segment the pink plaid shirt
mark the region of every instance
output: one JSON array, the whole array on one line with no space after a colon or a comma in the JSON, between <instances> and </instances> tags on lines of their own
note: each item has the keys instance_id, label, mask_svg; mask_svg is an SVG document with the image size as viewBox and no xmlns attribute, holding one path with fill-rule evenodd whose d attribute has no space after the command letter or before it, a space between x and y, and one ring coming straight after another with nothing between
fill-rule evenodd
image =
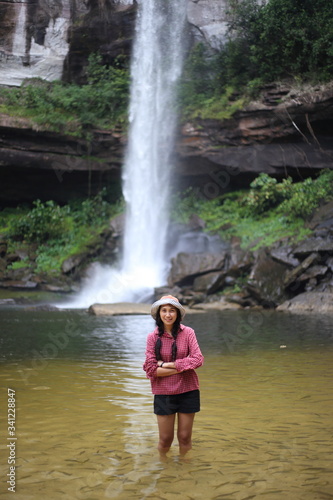
<instances>
[{"instance_id":1,"label":"pink plaid shirt","mask_svg":"<svg viewBox=\"0 0 333 500\"><path fill-rule=\"evenodd\" d=\"M146 357L143 368L151 383L152 393L165 395L178 394L194 390L199 389L199 381L195 369L199 367L203 364L204 358L199 347L194 330L188 326L181 325L177 338L177 356L175 362L176 369L180 373L164 377L156 377L156 371L158 366L155 354L155 344L158 337L158 327L147 336ZM170 362L172 349L173 338L165 332L162 337L161 358L164 362Z\"/></svg>"}]
</instances>

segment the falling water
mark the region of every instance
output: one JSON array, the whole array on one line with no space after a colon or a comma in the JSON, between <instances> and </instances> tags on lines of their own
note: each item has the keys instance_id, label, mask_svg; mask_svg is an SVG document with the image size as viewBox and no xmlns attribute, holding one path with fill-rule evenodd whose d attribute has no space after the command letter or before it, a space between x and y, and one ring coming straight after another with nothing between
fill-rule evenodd
<instances>
[{"instance_id":1,"label":"falling water","mask_svg":"<svg viewBox=\"0 0 333 500\"><path fill-rule=\"evenodd\" d=\"M153 288L164 284L167 269L164 251L166 242L168 226L168 202L170 195L171 155L173 148L177 118L175 108L176 85L182 71L184 47L185 42L184 37L187 2L176 0L142 0L139 4L131 69L132 83L131 88L129 141L125 159L123 178L123 191L127 207L124 242L123 259L119 270L109 268L97 265L76 302L77 307L84 307L95 302L142 301L151 294Z\"/></svg>"}]
</instances>

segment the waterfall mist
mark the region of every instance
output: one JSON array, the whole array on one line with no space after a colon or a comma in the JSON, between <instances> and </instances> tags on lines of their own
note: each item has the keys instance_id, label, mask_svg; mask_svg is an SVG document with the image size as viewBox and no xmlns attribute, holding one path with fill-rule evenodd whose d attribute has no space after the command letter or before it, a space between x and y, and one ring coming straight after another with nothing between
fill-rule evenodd
<instances>
[{"instance_id":1,"label":"waterfall mist","mask_svg":"<svg viewBox=\"0 0 333 500\"><path fill-rule=\"evenodd\" d=\"M185 47L185 28L187 2L176 0L141 0L138 9L131 67L131 90L129 116L129 136L123 171L123 192L126 203L126 219L123 252L123 257L118 269L96 265L88 277L83 290L75 300L74 307L85 307L97 302L143 301L151 295L154 287L165 284L167 265L165 251L168 227L168 203L170 196L171 155L173 150L177 118L175 100L176 86L182 71Z\"/></svg>"}]
</instances>

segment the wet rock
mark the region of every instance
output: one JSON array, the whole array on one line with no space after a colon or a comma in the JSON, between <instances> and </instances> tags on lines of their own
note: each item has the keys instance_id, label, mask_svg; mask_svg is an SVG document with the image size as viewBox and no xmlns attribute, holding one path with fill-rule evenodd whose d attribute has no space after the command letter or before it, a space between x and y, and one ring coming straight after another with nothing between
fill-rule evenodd
<instances>
[{"instance_id":1,"label":"wet rock","mask_svg":"<svg viewBox=\"0 0 333 500\"><path fill-rule=\"evenodd\" d=\"M169 286L186 284L194 280L195 277L199 275L214 271L222 270L224 265L226 252L223 252L219 254L199 253L192 254L183 252L180 252L171 262L171 268L168 279Z\"/></svg>"},{"instance_id":2,"label":"wet rock","mask_svg":"<svg viewBox=\"0 0 333 500\"><path fill-rule=\"evenodd\" d=\"M13 288L28 289L32 289L37 287L37 283L32 281L12 281L8 280L6 281L1 281L0 284L0 288Z\"/></svg>"},{"instance_id":3,"label":"wet rock","mask_svg":"<svg viewBox=\"0 0 333 500\"><path fill-rule=\"evenodd\" d=\"M234 246L231 251L227 253L226 257L225 268L227 275L231 277L240 276L241 274L250 270L254 262L254 257L252 253L246 250L244 250L237 246Z\"/></svg>"},{"instance_id":4,"label":"wet rock","mask_svg":"<svg viewBox=\"0 0 333 500\"><path fill-rule=\"evenodd\" d=\"M289 297L285 290L284 277L287 270L286 266L272 259L265 249L259 253L259 254L256 262L249 276L248 282L246 287L250 294L261 304L270 307L277 305L283 300Z\"/></svg>"},{"instance_id":5,"label":"wet rock","mask_svg":"<svg viewBox=\"0 0 333 500\"><path fill-rule=\"evenodd\" d=\"M189 311L190 312L194 310L210 311L211 310L237 310L242 309L242 306L236 303L232 302L230 302L224 298L220 299L222 300L212 302L204 303L200 303L193 306L191 308Z\"/></svg>"},{"instance_id":6,"label":"wet rock","mask_svg":"<svg viewBox=\"0 0 333 500\"><path fill-rule=\"evenodd\" d=\"M326 266L317 265L311 267L307 269L307 271L299 276L299 281L303 281L310 280L315 278L322 277L327 273L328 267Z\"/></svg>"},{"instance_id":7,"label":"wet rock","mask_svg":"<svg viewBox=\"0 0 333 500\"><path fill-rule=\"evenodd\" d=\"M207 273L200 276L194 279L193 286L193 291L204 291L208 294L212 294L221 289L224 283L225 279L225 273L217 272L210 272L212 273Z\"/></svg>"},{"instance_id":8,"label":"wet rock","mask_svg":"<svg viewBox=\"0 0 333 500\"><path fill-rule=\"evenodd\" d=\"M116 238L122 236L124 232L125 222L125 213L123 213L118 215L111 219L110 224L110 228L112 235L113 238Z\"/></svg>"},{"instance_id":9,"label":"wet rock","mask_svg":"<svg viewBox=\"0 0 333 500\"><path fill-rule=\"evenodd\" d=\"M315 292L325 292L332 293L333 295L333 282L332 275L327 278L326 278L318 283L318 284L314 289Z\"/></svg>"},{"instance_id":10,"label":"wet rock","mask_svg":"<svg viewBox=\"0 0 333 500\"><path fill-rule=\"evenodd\" d=\"M94 304L89 307L88 312L93 315L99 316L106 315L114 316L115 315L140 315L144 314L146 315L150 314L151 308L151 304L145 304L133 303L121 302L123 303L105 304Z\"/></svg>"},{"instance_id":11,"label":"wet rock","mask_svg":"<svg viewBox=\"0 0 333 500\"><path fill-rule=\"evenodd\" d=\"M333 312L333 293L328 293L310 292L306 292L296 296L292 299L286 301L277 307L276 311L301 312L314 312L318 313L329 312Z\"/></svg>"},{"instance_id":12,"label":"wet rock","mask_svg":"<svg viewBox=\"0 0 333 500\"><path fill-rule=\"evenodd\" d=\"M195 291L191 289L187 289L182 292L178 297L181 303L190 307L191 307L196 304L203 302L207 299L207 294L203 292L195 292Z\"/></svg>"},{"instance_id":13,"label":"wet rock","mask_svg":"<svg viewBox=\"0 0 333 500\"><path fill-rule=\"evenodd\" d=\"M318 238L311 238L306 240L296 247L293 252L295 256L299 256L301 257L307 254L314 252L333 252L333 240Z\"/></svg>"},{"instance_id":14,"label":"wet rock","mask_svg":"<svg viewBox=\"0 0 333 500\"><path fill-rule=\"evenodd\" d=\"M180 298L179 297L181 293L181 288L177 286L171 287L165 286L161 286L163 287L156 287L154 290L154 298L152 298L152 302L153 301L159 300L162 296L168 295L172 295L178 298Z\"/></svg>"},{"instance_id":15,"label":"wet rock","mask_svg":"<svg viewBox=\"0 0 333 500\"><path fill-rule=\"evenodd\" d=\"M254 307L258 307L258 303L252 296L245 292L244 293L240 292L240 293L229 295L226 298L228 302L237 304L243 308Z\"/></svg>"},{"instance_id":16,"label":"wet rock","mask_svg":"<svg viewBox=\"0 0 333 500\"><path fill-rule=\"evenodd\" d=\"M270 251L270 255L277 261L283 264L293 267L297 266L301 263L300 262L297 258L294 257L292 248L290 247L282 247L278 248L275 248Z\"/></svg>"},{"instance_id":17,"label":"wet rock","mask_svg":"<svg viewBox=\"0 0 333 500\"><path fill-rule=\"evenodd\" d=\"M206 224L197 214L192 214L189 220L188 225L189 228L194 231L201 231L205 228Z\"/></svg>"},{"instance_id":18,"label":"wet rock","mask_svg":"<svg viewBox=\"0 0 333 500\"><path fill-rule=\"evenodd\" d=\"M319 257L319 253L313 252L305 259L301 262L301 264L294 269L286 273L283 282L284 287L288 287L296 281L301 274L307 269L315 262L316 262Z\"/></svg>"},{"instance_id":19,"label":"wet rock","mask_svg":"<svg viewBox=\"0 0 333 500\"><path fill-rule=\"evenodd\" d=\"M66 259L62 264L61 268L63 273L66 274L71 272L85 260L87 256L87 252L85 252L80 254L74 255Z\"/></svg>"},{"instance_id":20,"label":"wet rock","mask_svg":"<svg viewBox=\"0 0 333 500\"><path fill-rule=\"evenodd\" d=\"M10 298L5 298L7 299L0 299L0 305L15 305L16 303L14 299Z\"/></svg>"}]
</instances>

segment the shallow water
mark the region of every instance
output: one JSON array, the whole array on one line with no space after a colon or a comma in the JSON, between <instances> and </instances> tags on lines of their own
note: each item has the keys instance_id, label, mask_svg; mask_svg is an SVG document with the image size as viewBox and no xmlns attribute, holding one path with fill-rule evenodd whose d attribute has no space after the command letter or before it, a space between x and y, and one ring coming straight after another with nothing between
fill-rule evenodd
<instances>
[{"instance_id":1,"label":"shallow water","mask_svg":"<svg viewBox=\"0 0 333 500\"><path fill-rule=\"evenodd\" d=\"M187 315L185 323L195 328L205 359L205 365L198 370L201 386L202 409L195 419L192 451L181 460L175 441L166 461L161 462L156 451L157 430L149 384L142 369L146 336L153 326L151 318L145 316L93 317L81 311L46 312L4 308L0 310L1 458L1 498L44 500L155 499L289 499L309 500L333 498L333 383L333 355L332 316L292 316L268 312L248 311ZM9 455L7 421L7 389L15 389L16 409L15 439L16 491L14 497L7 489L8 460Z\"/></svg>"}]
</instances>

